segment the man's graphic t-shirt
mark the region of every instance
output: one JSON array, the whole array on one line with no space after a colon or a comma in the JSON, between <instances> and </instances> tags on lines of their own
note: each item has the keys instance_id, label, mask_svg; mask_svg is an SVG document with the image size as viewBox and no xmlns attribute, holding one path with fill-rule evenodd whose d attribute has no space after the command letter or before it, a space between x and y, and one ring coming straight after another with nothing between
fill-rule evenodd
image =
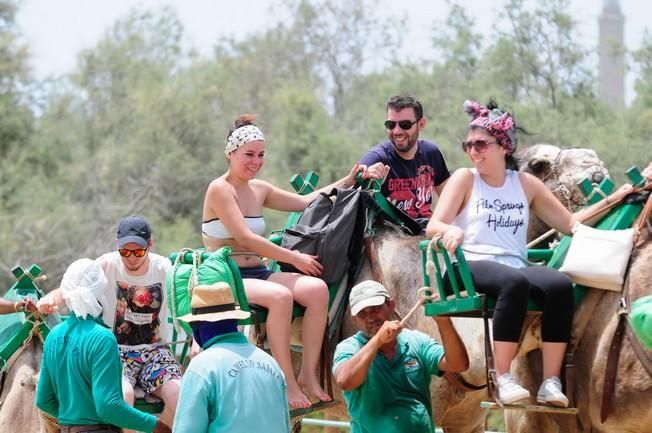
<instances>
[{"instance_id":1,"label":"man's graphic t-shirt","mask_svg":"<svg viewBox=\"0 0 652 433\"><path fill-rule=\"evenodd\" d=\"M150 344L159 342L160 313L163 303L164 293L162 283L157 283L147 286L135 286L126 282L116 281L117 305L113 330L119 344L127 345Z\"/></svg>"},{"instance_id":2,"label":"man's graphic t-shirt","mask_svg":"<svg viewBox=\"0 0 652 433\"><path fill-rule=\"evenodd\" d=\"M134 276L127 273L121 258L117 252L113 252L103 255L99 260L105 262L107 270L105 272L108 281L106 297L107 301L107 307L103 314L103 320L113 330L119 345L137 346L153 344L162 341L168 341L167 322L166 275L171 266L169 260L156 254L149 253L149 266L147 272L140 276Z\"/></svg>"},{"instance_id":3,"label":"man's graphic t-shirt","mask_svg":"<svg viewBox=\"0 0 652 433\"><path fill-rule=\"evenodd\" d=\"M447 180L450 175L442 154L437 145L425 140L418 140L417 144L418 148L413 160L403 159L396 151L393 144L389 141L376 146L366 153L361 160L362 164L369 166L379 162L388 165L391 169L381 189L382 194L395 205L413 218L430 218L432 214L432 199L435 187Z\"/></svg>"}]
</instances>

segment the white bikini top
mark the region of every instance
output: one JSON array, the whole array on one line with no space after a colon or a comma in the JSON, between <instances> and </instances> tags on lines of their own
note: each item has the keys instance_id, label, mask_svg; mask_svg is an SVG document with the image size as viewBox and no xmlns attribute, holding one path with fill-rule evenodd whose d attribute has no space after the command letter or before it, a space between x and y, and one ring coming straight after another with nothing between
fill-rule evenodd
<instances>
[{"instance_id":1,"label":"white bikini top","mask_svg":"<svg viewBox=\"0 0 652 433\"><path fill-rule=\"evenodd\" d=\"M217 239L232 239L233 237L223 224L218 218L216 218L202 222L202 233L207 236ZM266 225L263 216L245 216L245 221L252 232L261 236L265 234Z\"/></svg>"}]
</instances>

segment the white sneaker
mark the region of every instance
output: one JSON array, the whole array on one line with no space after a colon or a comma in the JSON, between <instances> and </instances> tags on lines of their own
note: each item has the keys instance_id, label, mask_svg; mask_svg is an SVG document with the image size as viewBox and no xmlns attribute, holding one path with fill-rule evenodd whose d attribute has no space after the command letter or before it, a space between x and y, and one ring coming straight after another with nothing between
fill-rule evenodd
<instances>
[{"instance_id":1,"label":"white sneaker","mask_svg":"<svg viewBox=\"0 0 652 433\"><path fill-rule=\"evenodd\" d=\"M506 373L497 378L498 392L498 397L503 404L513 404L522 400L528 399L530 396L530 392L517 383L511 374Z\"/></svg>"},{"instance_id":2,"label":"white sneaker","mask_svg":"<svg viewBox=\"0 0 652 433\"><path fill-rule=\"evenodd\" d=\"M548 404L553 406L566 408L569 404L568 398L563 394L561 381L558 377L554 376L545 380L540 387L537 394L537 403Z\"/></svg>"}]
</instances>

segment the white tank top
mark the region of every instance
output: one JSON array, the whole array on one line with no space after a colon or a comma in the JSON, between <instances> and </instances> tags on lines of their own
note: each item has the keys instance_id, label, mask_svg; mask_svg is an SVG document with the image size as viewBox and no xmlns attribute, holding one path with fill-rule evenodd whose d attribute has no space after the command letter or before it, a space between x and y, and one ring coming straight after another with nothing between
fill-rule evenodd
<instances>
[{"instance_id":1,"label":"white tank top","mask_svg":"<svg viewBox=\"0 0 652 433\"><path fill-rule=\"evenodd\" d=\"M471 196L464 208L452 223L464 230L464 239L462 247L467 260L488 260L497 262L517 268L526 266L527 252L527 230L529 218L529 203L521 185L518 172L511 170L506 170L506 178L504 184L500 187L493 187L484 182L475 169L471 169L474 177Z\"/></svg>"}]
</instances>

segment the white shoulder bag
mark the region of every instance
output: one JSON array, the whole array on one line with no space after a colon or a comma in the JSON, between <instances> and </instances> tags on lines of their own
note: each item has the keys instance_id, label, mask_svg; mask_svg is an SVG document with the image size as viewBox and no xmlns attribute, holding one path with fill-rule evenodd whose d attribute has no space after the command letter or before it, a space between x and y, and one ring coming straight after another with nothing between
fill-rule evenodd
<instances>
[{"instance_id":1,"label":"white shoulder bag","mask_svg":"<svg viewBox=\"0 0 652 433\"><path fill-rule=\"evenodd\" d=\"M628 261L633 248L634 229L616 230L600 230L576 222L573 228L573 235L571 243L563 264L559 270L567 274L574 282L585 286L615 291L621 290Z\"/></svg>"}]
</instances>

